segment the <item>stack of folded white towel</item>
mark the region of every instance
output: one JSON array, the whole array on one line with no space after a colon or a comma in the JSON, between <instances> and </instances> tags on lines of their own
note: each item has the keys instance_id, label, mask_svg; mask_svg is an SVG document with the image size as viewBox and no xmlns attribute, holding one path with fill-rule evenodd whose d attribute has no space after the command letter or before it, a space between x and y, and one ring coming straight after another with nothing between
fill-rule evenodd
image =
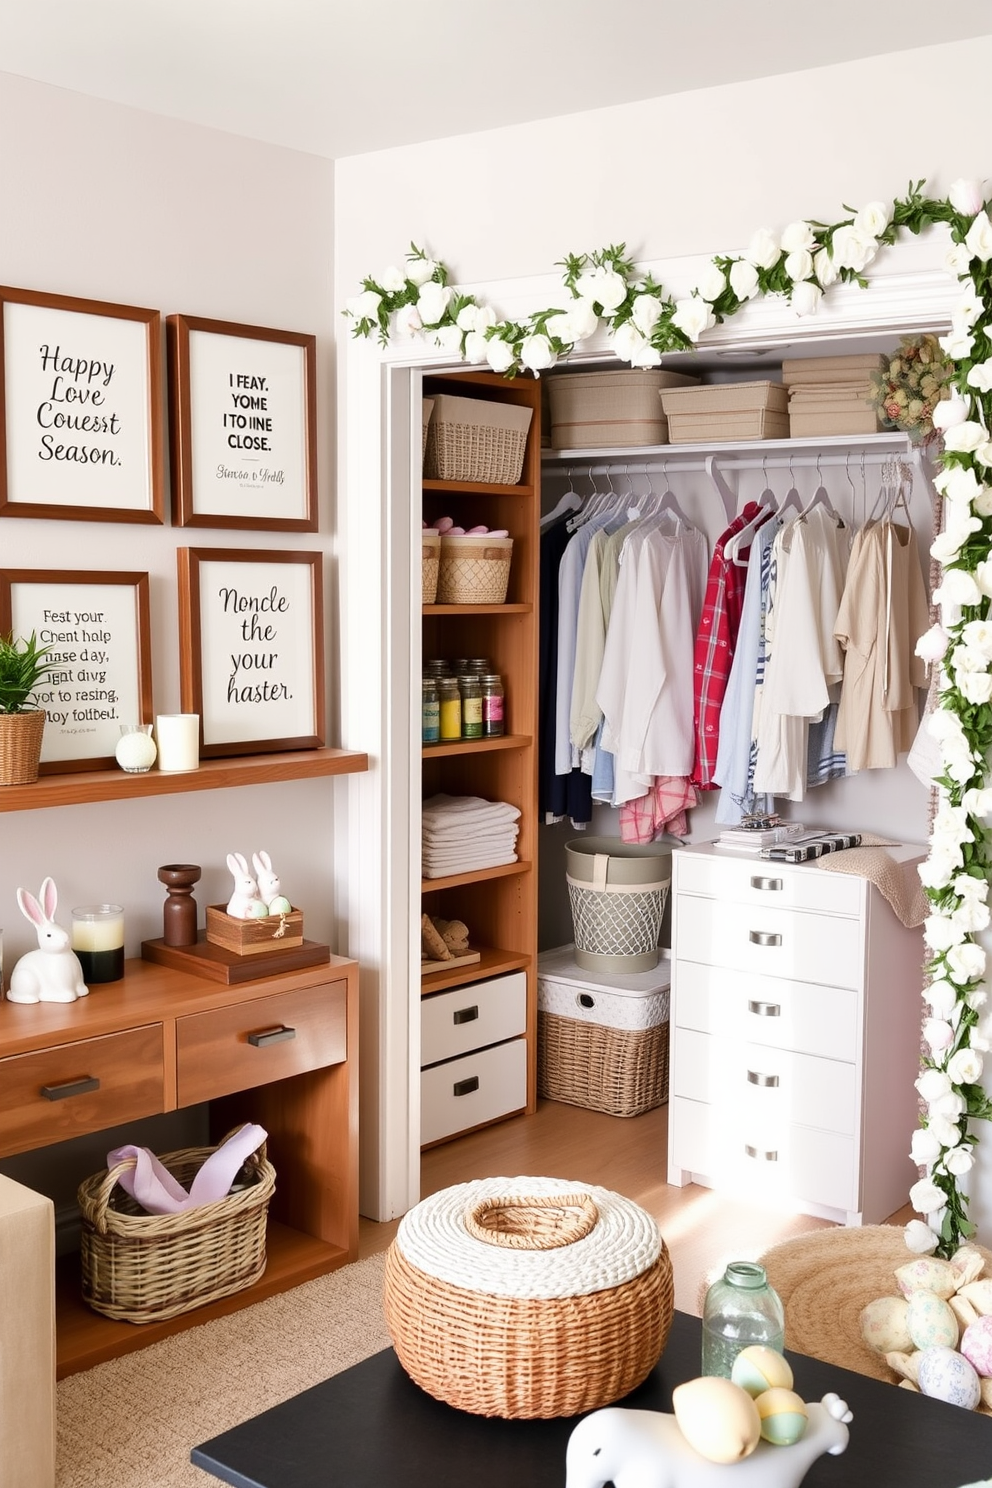
<instances>
[{"instance_id":1,"label":"stack of folded white towel","mask_svg":"<svg viewBox=\"0 0 992 1488\"><path fill-rule=\"evenodd\" d=\"M422 803L422 873L425 878L437 878L515 862L517 858L515 848L518 831L519 809L507 803L489 801L483 798L438 794Z\"/></svg>"}]
</instances>

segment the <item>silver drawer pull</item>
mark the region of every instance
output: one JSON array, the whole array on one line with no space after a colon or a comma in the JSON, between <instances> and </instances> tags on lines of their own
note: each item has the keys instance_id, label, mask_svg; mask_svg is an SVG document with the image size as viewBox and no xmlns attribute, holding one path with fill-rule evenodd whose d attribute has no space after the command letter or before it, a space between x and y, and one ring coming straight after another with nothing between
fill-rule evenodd
<instances>
[{"instance_id":1,"label":"silver drawer pull","mask_svg":"<svg viewBox=\"0 0 992 1488\"><path fill-rule=\"evenodd\" d=\"M460 1025L479 1019L479 1009L477 1005L472 1006L459 1009L453 1013L453 1025Z\"/></svg>"},{"instance_id":2,"label":"silver drawer pull","mask_svg":"<svg viewBox=\"0 0 992 1488\"><path fill-rule=\"evenodd\" d=\"M748 1011L758 1016L769 1017L777 1017L781 1015L781 1006L773 1003L752 1000L748 1000Z\"/></svg>"},{"instance_id":3,"label":"silver drawer pull","mask_svg":"<svg viewBox=\"0 0 992 1488\"><path fill-rule=\"evenodd\" d=\"M774 1162L778 1162L778 1154L777 1150L769 1150L763 1151L745 1143L745 1151L746 1155L754 1159L765 1161Z\"/></svg>"},{"instance_id":4,"label":"silver drawer pull","mask_svg":"<svg viewBox=\"0 0 992 1488\"><path fill-rule=\"evenodd\" d=\"M98 1090L100 1086L100 1080L95 1077L83 1077L54 1085L46 1085L41 1087L41 1096L50 1101L55 1101Z\"/></svg>"},{"instance_id":5,"label":"silver drawer pull","mask_svg":"<svg viewBox=\"0 0 992 1488\"><path fill-rule=\"evenodd\" d=\"M275 1029L248 1034L248 1043L255 1047L262 1048L278 1043L295 1039L296 1035L296 1029L288 1026L282 1026Z\"/></svg>"},{"instance_id":6,"label":"silver drawer pull","mask_svg":"<svg viewBox=\"0 0 992 1488\"><path fill-rule=\"evenodd\" d=\"M461 1097L473 1093L479 1089L479 1076L471 1076L455 1083L452 1088L453 1097Z\"/></svg>"},{"instance_id":7,"label":"silver drawer pull","mask_svg":"<svg viewBox=\"0 0 992 1488\"><path fill-rule=\"evenodd\" d=\"M751 1070L747 1070L747 1081L752 1084L764 1088L778 1087L780 1083L780 1079L778 1075L769 1075Z\"/></svg>"},{"instance_id":8,"label":"silver drawer pull","mask_svg":"<svg viewBox=\"0 0 992 1488\"><path fill-rule=\"evenodd\" d=\"M751 930L748 936L750 942L756 945L763 946L780 946L782 943L782 935L779 933L757 931Z\"/></svg>"},{"instance_id":9,"label":"silver drawer pull","mask_svg":"<svg viewBox=\"0 0 992 1488\"><path fill-rule=\"evenodd\" d=\"M784 886L782 878L761 876L752 876L750 880L751 887L757 890L770 891L781 891Z\"/></svg>"}]
</instances>

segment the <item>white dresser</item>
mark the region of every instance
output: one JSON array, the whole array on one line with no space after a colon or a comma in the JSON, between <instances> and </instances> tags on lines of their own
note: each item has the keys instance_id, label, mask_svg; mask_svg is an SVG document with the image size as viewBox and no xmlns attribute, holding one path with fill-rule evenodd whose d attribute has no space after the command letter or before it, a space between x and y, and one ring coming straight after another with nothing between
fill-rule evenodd
<instances>
[{"instance_id":1,"label":"white dresser","mask_svg":"<svg viewBox=\"0 0 992 1488\"><path fill-rule=\"evenodd\" d=\"M904 1205L917 1172L908 1155L917 1109L924 946L921 929L905 929L881 893L867 879L808 866L774 863L704 844L673 852L673 958L668 1182L678 1187L693 1182L853 1225L881 1222ZM920 846L888 849L901 863L914 864L926 855Z\"/></svg>"}]
</instances>

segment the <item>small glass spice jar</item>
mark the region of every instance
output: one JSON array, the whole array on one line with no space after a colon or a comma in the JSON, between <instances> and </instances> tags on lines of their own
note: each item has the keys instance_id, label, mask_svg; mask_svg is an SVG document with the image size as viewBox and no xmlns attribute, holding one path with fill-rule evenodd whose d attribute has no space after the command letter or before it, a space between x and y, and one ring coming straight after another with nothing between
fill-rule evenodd
<instances>
[{"instance_id":1,"label":"small glass spice jar","mask_svg":"<svg viewBox=\"0 0 992 1488\"><path fill-rule=\"evenodd\" d=\"M483 676L481 680L482 692L482 737L491 738L502 736L505 728L504 711L504 690L501 676L491 673Z\"/></svg>"},{"instance_id":2,"label":"small glass spice jar","mask_svg":"<svg viewBox=\"0 0 992 1488\"><path fill-rule=\"evenodd\" d=\"M462 703L458 677L441 677L437 683L439 698L439 737L441 742L454 742L462 739Z\"/></svg>"},{"instance_id":3,"label":"small glass spice jar","mask_svg":"<svg viewBox=\"0 0 992 1488\"><path fill-rule=\"evenodd\" d=\"M768 1282L765 1270L761 1265L749 1262L732 1262L727 1266L723 1277L709 1287L704 1301L702 1325L702 1374L730 1378L735 1358L745 1348L759 1343L782 1353L784 1346L784 1309L780 1298Z\"/></svg>"},{"instance_id":4,"label":"small glass spice jar","mask_svg":"<svg viewBox=\"0 0 992 1488\"><path fill-rule=\"evenodd\" d=\"M461 737L466 740L481 739L483 735L483 716L481 680L477 674L463 674L458 679L461 698L462 715L461 724Z\"/></svg>"},{"instance_id":5,"label":"small glass spice jar","mask_svg":"<svg viewBox=\"0 0 992 1488\"><path fill-rule=\"evenodd\" d=\"M436 744L440 738L440 703L437 680L432 676L425 676L422 681L422 744Z\"/></svg>"}]
</instances>

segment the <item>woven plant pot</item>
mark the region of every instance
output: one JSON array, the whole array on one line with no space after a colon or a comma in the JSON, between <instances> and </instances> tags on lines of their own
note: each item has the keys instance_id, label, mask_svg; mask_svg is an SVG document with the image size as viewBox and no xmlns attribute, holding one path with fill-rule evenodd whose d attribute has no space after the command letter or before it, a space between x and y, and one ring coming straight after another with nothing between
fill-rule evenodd
<instances>
[{"instance_id":1,"label":"woven plant pot","mask_svg":"<svg viewBox=\"0 0 992 1488\"><path fill-rule=\"evenodd\" d=\"M432 1396L469 1413L507 1418L548 1418L573 1415L616 1402L645 1379L663 1352L675 1306L671 1260L654 1220L632 1202L605 1189L544 1178L496 1178L445 1189L416 1205L403 1219L385 1260L385 1315L397 1356L410 1377Z\"/></svg>"},{"instance_id":2,"label":"woven plant pot","mask_svg":"<svg viewBox=\"0 0 992 1488\"><path fill-rule=\"evenodd\" d=\"M25 784L37 781L46 713L44 709L8 714L0 714L0 786Z\"/></svg>"},{"instance_id":3,"label":"woven plant pot","mask_svg":"<svg viewBox=\"0 0 992 1488\"><path fill-rule=\"evenodd\" d=\"M134 1166L133 1158L83 1180L77 1195L82 1215L81 1250L83 1300L93 1309L111 1319L139 1323L165 1320L248 1287L261 1277L266 1267L266 1226L268 1205L275 1188L275 1170L267 1160L265 1143L243 1165L247 1183L218 1200L175 1214L155 1216L143 1211L117 1183L121 1173ZM187 1148L161 1156L160 1162L188 1190L194 1176L216 1148Z\"/></svg>"}]
</instances>

